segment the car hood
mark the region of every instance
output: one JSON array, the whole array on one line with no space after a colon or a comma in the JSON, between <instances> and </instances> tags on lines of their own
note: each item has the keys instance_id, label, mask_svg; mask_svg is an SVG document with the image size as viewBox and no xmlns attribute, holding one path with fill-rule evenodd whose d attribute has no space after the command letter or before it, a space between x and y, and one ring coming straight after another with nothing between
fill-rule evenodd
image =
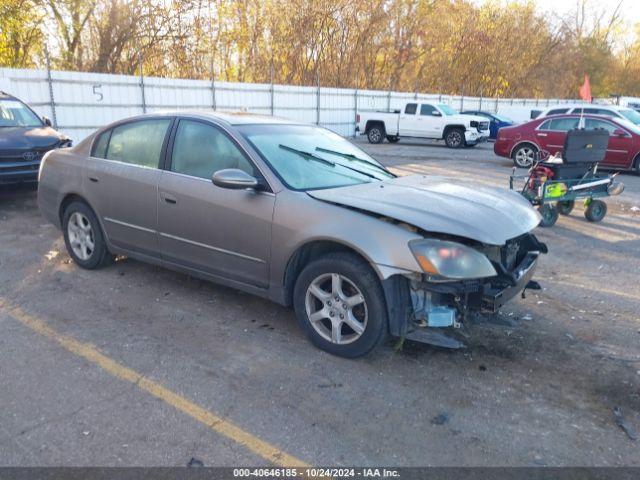
<instances>
[{"instance_id":1,"label":"car hood","mask_svg":"<svg viewBox=\"0 0 640 480\"><path fill-rule=\"evenodd\" d=\"M384 181L321 190L309 191L309 195L319 200L384 216L412 225L428 232L453 235L466 238L493 245L503 245L507 240L531 231L540 221L540 216L520 194L506 189L480 186L476 183L431 176L413 175Z\"/></svg>"},{"instance_id":2,"label":"car hood","mask_svg":"<svg viewBox=\"0 0 640 480\"><path fill-rule=\"evenodd\" d=\"M0 150L23 150L53 148L57 146L61 140L68 138L49 127L0 127Z\"/></svg>"}]
</instances>

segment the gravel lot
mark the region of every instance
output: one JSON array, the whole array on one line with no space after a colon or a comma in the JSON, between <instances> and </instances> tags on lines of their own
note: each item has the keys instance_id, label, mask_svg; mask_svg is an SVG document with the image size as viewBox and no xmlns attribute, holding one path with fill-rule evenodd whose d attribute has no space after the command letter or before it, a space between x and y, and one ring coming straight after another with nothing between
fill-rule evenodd
<instances>
[{"instance_id":1,"label":"gravel lot","mask_svg":"<svg viewBox=\"0 0 640 480\"><path fill-rule=\"evenodd\" d=\"M361 360L350 361L330 356L312 347L298 329L292 311L242 293L127 259L95 273L81 270L68 259L60 233L39 215L33 190L13 189L0 193L0 406L0 465L186 465L193 456L208 465L268 465L268 461L252 441L238 441L238 435L223 435L218 420L205 425L176 406L176 399L115 375L91 351L135 372L287 454L312 465L466 465L640 465L639 442L632 441L614 421L613 408L619 407L628 425L640 429L640 210L640 177L623 174L627 192L608 201L610 213L600 225L586 222L580 210L560 219L555 227L537 232L551 249L541 262L537 277L545 289L509 304L498 319L504 325L476 325L466 351L451 351L409 342L397 353L390 345ZM456 151L424 142L372 145L356 140L363 148L401 174L424 173L477 179L478 183L507 186L511 162L494 157L491 145Z\"/></svg>"}]
</instances>

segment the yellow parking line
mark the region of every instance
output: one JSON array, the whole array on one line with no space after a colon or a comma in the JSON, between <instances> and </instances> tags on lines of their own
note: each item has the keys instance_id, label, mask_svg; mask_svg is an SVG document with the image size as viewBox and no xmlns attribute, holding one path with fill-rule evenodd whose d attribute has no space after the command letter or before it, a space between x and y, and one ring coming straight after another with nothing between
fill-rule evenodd
<instances>
[{"instance_id":1,"label":"yellow parking line","mask_svg":"<svg viewBox=\"0 0 640 480\"><path fill-rule=\"evenodd\" d=\"M12 305L4 299L0 298L0 308L27 327L33 331L56 342L67 350L98 366L115 377L130 382L142 390L149 393L208 427L215 432L224 436L245 447L275 465L289 467L306 467L306 463L249 433L226 419L199 406L182 396L145 377L141 374L124 366L107 356L101 353L93 346L58 332L39 319Z\"/></svg>"}]
</instances>

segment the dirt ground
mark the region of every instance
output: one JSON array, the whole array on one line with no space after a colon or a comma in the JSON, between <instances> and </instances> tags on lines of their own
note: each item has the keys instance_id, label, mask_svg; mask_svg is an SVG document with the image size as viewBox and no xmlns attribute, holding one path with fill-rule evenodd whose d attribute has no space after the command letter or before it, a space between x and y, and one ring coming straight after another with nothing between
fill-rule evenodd
<instances>
[{"instance_id":1,"label":"dirt ground","mask_svg":"<svg viewBox=\"0 0 640 480\"><path fill-rule=\"evenodd\" d=\"M67 338L90 345L102 354L300 460L315 465L472 466L585 466L640 465L640 441L632 441L613 419L616 406L631 429L640 427L640 176L621 175L628 190L620 197L608 199L609 214L601 224L587 223L579 209L552 228L536 231L551 250L541 261L536 278L544 288L506 306L496 324L474 325L465 350L455 352L407 341L398 353L390 344L363 359L352 361L330 356L312 347L301 334L291 311L255 297L128 259L100 271L82 271L69 260L60 233L39 215L33 189L4 189L0 194L0 305L0 406L0 465L167 465L186 465L193 456L207 465L267 465L265 456L176 409L175 403L142 390L139 384L122 380L19 320L6 306L14 306ZM511 162L494 157L490 144L456 152L423 142L373 145L356 142L399 174L422 173L477 179L478 183L507 186Z\"/></svg>"}]
</instances>

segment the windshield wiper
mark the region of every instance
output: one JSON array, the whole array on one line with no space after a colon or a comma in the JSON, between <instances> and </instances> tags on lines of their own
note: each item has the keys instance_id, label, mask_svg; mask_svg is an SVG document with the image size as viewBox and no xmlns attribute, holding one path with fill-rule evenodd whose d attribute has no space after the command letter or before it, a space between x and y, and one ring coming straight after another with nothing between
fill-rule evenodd
<instances>
[{"instance_id":1,"label":"windshield wiper","mask_svg":"<svg viewBox=\"0 0 640 480\"><path fill-rule=\"evenodd\" d=\"M316 147L317 151L323 152L343 157L344 158L350 159L357 162L365 164L369 166L372 166L388 174L394 175L382 166L366 160L360 158L353 154L336 151L331 150L320 147Z\"/></svg>"},{"instance_id":2,"label":"windshield wiper","mask_svg":"<svg viewBox=\"0 0 640 480\"><path fill-rule=\"evenodd\" d=\"M303 157L334 167L338 165L349 170L353 171L371 178L378 179L375 175L360 170L355 168L350 167L341 163L331 161L316 155L310 152L305 151L296 149L295 148L280 144L279 148L295 153Z\"/></svg>"}]
</instances>

